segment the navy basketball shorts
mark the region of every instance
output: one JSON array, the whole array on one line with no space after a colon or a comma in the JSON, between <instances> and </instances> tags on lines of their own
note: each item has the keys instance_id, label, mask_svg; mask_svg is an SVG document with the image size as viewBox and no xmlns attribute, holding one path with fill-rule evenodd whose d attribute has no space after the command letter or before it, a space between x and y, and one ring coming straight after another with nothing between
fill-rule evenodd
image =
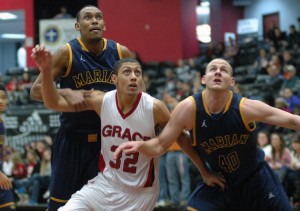
<instances>
[{"instance_id":1,"label":"navy basketball shorts","mask_svg":"<svg viewBox=\"0 0 300 211\"><path fill-rule=\"evenodd\" d=\"M11 190L4 190L0 189L0 210L3 211L11 211L16 210L16 204L15 206L13 191Z\"/></svg>"},{"instance_id":2,"label":"navy basketball shorts","mask_svg":"<svg viewBox=\"0 0 300 211\"><path fill-rule=\"evenodd\" d=\"M72 194L81 189L88 181L96 176L99 172L98 163L101 147L100 134L75 134L77 132L69 133L60 127L57 136L53 143L51 163L52 173L51 171L50 188L50 201L48 207L49 211L55 211L66 203L70 199Z\"/></svg>"},{"instance_id":3,"label":"navy basketball shorts","mask_svg":"<svg viewBox=\"0 0 300 211\"><path fill-rule=\"evenodd\" d=\"M270 168L267 163L264 162L250 177L237 187L228 189L223 192L220 187L210 187L203 183L200 184L191 195L187 204L186 210L191 211L253 211L262 210L291 211L293 210L290 204L287 196L278 178Z\"/></svg>"}]
</instances>

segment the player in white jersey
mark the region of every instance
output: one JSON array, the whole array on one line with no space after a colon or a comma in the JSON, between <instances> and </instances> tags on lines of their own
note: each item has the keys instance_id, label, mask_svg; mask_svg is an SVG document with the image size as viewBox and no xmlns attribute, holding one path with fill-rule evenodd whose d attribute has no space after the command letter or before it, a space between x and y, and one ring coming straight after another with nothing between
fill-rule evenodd
<instances>
[{"instance_id":1,"label":"player in white jersey","mask_svg":"<svg viewBox=\"0 0 300 211\"><path fill-rule=\"evenodd\" d=\"M102 142L100 164L100 173L79 191L75 193L65 206L59 209L60 211L73 210L113 210L117 211L124 210L153 210L159 193L158 178L158 160L138 153L127 154L123 153L119 160L113 159L113 155L116 148L123 142L130 141L142 140L146 141L155 136L155 129L160 129L164 127L168 121L170 115L168 110L164 103L159 100L153 98L147 94L140 92L143 86L141 65L134 59L130 58L122 59L115 64L112 80L118 90L109 92L105 94L99 91L92 91L88 94L84 94L84 103L80 106L75 107L68 104L66 100L58 94L57 90L51 79L50 67L51 59L51 53L43 47L41 48L35 48L32 55L40 68L42 77L42 90L45 105L49 108L57 111L70 112L86 110L94 110L101 116L101 128ZM76 92L73 89L67 91Z\"/></svg>"}]
</instances>

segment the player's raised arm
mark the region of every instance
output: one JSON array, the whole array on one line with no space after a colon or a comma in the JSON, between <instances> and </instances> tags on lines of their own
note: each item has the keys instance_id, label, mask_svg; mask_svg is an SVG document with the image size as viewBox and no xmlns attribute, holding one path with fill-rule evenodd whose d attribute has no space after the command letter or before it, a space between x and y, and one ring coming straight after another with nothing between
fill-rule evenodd
<instances>
[{"instance_id":1,"label":"player's raised arm","mask_svg":"<svg viewBox=\"0 0 300 211\"><path fill-rule=\"evenodd\" d=\"M99 108L99 104L97 102L100 98L102 100L103 93L98 91L99 92L85 94L85 100L86 102L85 107L82 107L79 109L75 106L68 103L66 99L60 94L54 83L52 79L51 67L52 57L51 53L43 46L37 45L32 51L32 57L37 64L41 72L41 89L45 106L50 109L58 111L68 112L72 112L84 110L96 110L96 108ZM71 94L79 91L68 89L66 89L61 92L64 93L69 93Z\"/></svg>"},{"instance_id":2,"label":"player's raised arm","mask_svg":"<svg viewBox=\"0 0 300 211\"><path fill-rule=\"evenodd\" d=\"M59 76L63 74L63 70L64 71L68 68L69 58L69 52L66 44L59 49L55 52L54 52L52 56L51 61L49 68L51 68L49 70L51 73L51 80L55 81ZM41 75L40 73L34 82L31 88L30 93L31 98L37 101L43 101L43 98L41 90ZM32 49L32 53L31 56L36 63L37 63L40 69L39 62L41 62L42 61L37 61L37 59L41 59L39 52L41 50L46 47L42 45L37 45Z\"/></svg>"},{"instance_id":3,"label":"player's raised arm","mask_svg":"<svg viewBox=\"0 0 300 211\"><path fill-rule=\"evenodd\" d=\"M259 122L263 122L268 124L275 125L300 131L300 116L292 114L288 112L270 106L262 102L257 100L245 99L243 104L242 107L242 112L245 117L247 122L257 121Z\"/></svg>"},{"instance_id":4,"label":"player's raised arm","mask_svg":"<svg viewBox=\"0 0 300 211\"><path fill-rule=\"evenodd\" d=\"M177 105L171 115L170 119L159 136L148 141L125 142L118 147L114 154L114 158L118 158L122 150L125 150L125 153L140 152L148 156L152 157L156 157L161 155L166 152L169 146L176 141L176 140L185 128L185 123L184 118L186 117L181 109L185 109L186 103L183 101ZM158 116L163 112L161 111L157 113Z\"/></svg>"}]
</instances>

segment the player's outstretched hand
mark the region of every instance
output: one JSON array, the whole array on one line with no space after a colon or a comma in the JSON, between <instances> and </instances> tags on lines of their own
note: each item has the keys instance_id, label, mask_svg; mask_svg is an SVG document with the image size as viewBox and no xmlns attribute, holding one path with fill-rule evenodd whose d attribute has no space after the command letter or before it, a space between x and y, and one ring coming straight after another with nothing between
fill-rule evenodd
<instances>
[{"instance_id":1,"label":"player's outstretched hand","mask_svg":"<svg viewBox=\"0 0 300 211\"><path fill-rule=\"evenodd\" d=\"M203 180L207 185L211 187L215 187L216 185L219 186L222 190L223 192L226 188L226 181L223 175L221 174L216 173L212 172L207 172L207 174L205 176L203 175L202 174Z\"/></svg>"},{"instance_id":2,"label":"player's outstretched hand","mask_svg":"<svg viewBox=\"0 0 300 211\"><path fill-rule=\"evenodd\" d=\"M0 189L5 190L13 189L12 188L12 184L10 180L6 175L1 172L0 173Z\"/></svg>"},{"instance_id":3,"label":"player's outstretched hand","mask_svg":"<svg viewBox=\"0 0 300 211\"><path fill-rule=\"evenodd\" d=\"M115 150L113 158L116 160L120 157L123 150L124 150L125 154L136 153L134 152L139 152L139 149L143 142L144 141L132 141L128 142L125 142L123 143Z\"/></svg>"},{"instance_id":4,"label":"player's outstretched hand","mask_svg":"<svg viewBox=\"0 0 300 211\"><path fill-rule=\"evenodd\" d=\"M50 52L50 51L47 50L44 45L36 45L32 50L31 58L35 61L40 71L50 71L51 69L51 64L52 56Z\"/></svg>"}]
</instances>

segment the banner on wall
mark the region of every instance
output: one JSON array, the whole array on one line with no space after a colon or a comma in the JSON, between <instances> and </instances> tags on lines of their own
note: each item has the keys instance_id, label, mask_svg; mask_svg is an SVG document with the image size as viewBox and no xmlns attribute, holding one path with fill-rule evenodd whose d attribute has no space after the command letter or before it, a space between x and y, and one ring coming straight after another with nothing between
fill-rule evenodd
<instances>
[{"instance_id":1,"label":"banner on wall","mask_svg":"<svg viewBox=\"0 0 300 211\"><path fill-rule=\"evenodd\" d=\"M39 33L40 41L39 39L40 44L42 44L46 46L46 48L53 52L60 48L62 45L71 40L80 36L79 32L75 30L75 27L76 19L72 18L73 19L48 19L40 20L39 23Z\"/></svg>"},{"instance_id":2,"label":"banner on wall","mask_svg":"<svg viewBox=\"0 0 300 211\"><path fill-rule=\"evenodd\" d=\"M59 113L54 111L43 108L34 109L28 108L21 109L14 109L6 111L5 120L6 137L5 141L6 145L11 146L15 149L22 151L24 145L33 142L37 141L42 140L47 136L54 137L58 128L60 124L59 119Z\"/></svg>"}]
</instances>

